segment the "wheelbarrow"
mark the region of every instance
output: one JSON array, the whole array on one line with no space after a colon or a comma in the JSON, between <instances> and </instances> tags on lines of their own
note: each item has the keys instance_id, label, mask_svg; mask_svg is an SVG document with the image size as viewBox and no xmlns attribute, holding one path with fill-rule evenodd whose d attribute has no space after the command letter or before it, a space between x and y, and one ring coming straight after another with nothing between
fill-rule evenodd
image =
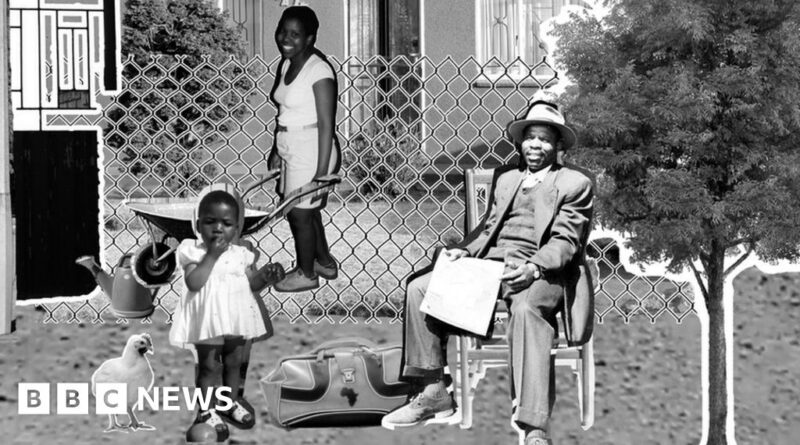
<instances>
[{"instance_id":1,"label":"wheelbarrow","mask_svg":"<svg viewBox=\"0 0 800 445\"><path fill-rule=\"evenodd\" d=\"M150 243L139 250L133 257L133 275L140 284L149 287L158 287L169 282L177 266L175 251L181 240L197 238L194 231L194 211L198 203L196 197L188 198L153 198L131 199L123 203L142 221L150 236ZM244 206L244 220L241 236L255 233L271 222L283 217L304 198L312 198L331 191L337 183L341 182L341 177L337 175L328 175L316 179L286 195L276 206L263 209ZM270 171L241 194L242 201L247 202L245 198L249 193L280 176L280 168ZM164 232L164 236L159 240L154 231L154 226ZM179 241L172 246L166 242L170 237Z\"/></svg>"}]
</instances>

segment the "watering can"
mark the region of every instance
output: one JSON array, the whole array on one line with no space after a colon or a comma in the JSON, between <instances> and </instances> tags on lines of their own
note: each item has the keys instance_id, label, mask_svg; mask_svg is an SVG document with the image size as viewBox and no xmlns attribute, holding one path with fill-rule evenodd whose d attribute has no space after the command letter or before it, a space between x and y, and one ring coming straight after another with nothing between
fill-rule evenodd
<instances>
[{"instance_id":1,"label":"watering can","mask_svg":"<svg viewBox=\"0 0 800 445\"><path fill-rule=\"evenodd\" d=\"M116 268L114 275L110 275L97 264L92 256L84 256L77 259L76 263L88 269L104 293L110 298L112 311L118 318L143 318L149 316L154 310L153 301L156 295L136 280L132 271L132 254L125 254L121 258Z\"/></svg>"}]
</instances>

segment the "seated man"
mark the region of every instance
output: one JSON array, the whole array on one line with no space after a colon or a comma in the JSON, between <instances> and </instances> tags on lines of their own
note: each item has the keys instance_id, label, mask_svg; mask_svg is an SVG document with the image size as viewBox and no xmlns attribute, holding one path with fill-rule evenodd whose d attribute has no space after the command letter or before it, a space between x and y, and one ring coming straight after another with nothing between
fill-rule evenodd
<instances>
[{"instance_id":1,"label":"seated man","mask_svg":"<svg viewBox=\"0 0 800 445\"><path fill-rule=\"evenodd\" d=\"M506 132L519 148L520 166L497 176L490 209L483 224L458 247L444 250L443 254L453 260L468 256L506 262L500 294L509 307L508 340L510 349L511 393L516 402L513 419L525 433L526 445L542 445L550 443L547 428L555 397L550 350L556 333L556 313L563 306L564 296L575 291L591 226L593 199L592 181L585 174L559 164L557 153L575 144L575 134L565 123L564 118L553 104L537 100L530 108L525 118L510 123ZM404 376L416 380L421 390L408 403L383 417L383 425L390 428L415 425L426 419L446 417L454 413L455 403L446 390L443 369L446 364L446 347L449 326L421 312L419 308L430 280L430 272L411 281L406 292L404 331ZM592 297L585 295L575 295L575 299Z\"/></svg>"}]
</instances>

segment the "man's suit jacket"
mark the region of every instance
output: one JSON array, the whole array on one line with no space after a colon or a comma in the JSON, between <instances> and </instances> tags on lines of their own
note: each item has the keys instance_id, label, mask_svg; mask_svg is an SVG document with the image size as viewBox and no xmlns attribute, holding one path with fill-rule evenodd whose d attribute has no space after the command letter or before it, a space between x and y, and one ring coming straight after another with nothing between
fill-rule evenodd
<instances>
[{"instance_id":1,"label":"man's suit jacket","mask_svg":"<svg viewBox=\"0 0 800 445\"><path fill-rule=\"evenodd\" d=\"M539 266L545 275L559 274L564 286L565 321L567 325L566 335L569 344L583 344L590 338L593 327L594 309L594 291L585 258L585 251L592 223L593 197L593 181L585 173L555 163L540 185L534 197L534 207L535 231L539 250L525 261ZM459 247L464 248L473 257L483 257L495 242L501 226L512 205L515 196L526 174L525 170L502 168L496 170L493 189L484 221L465 240Z\"/></svg>"}]
</instances>

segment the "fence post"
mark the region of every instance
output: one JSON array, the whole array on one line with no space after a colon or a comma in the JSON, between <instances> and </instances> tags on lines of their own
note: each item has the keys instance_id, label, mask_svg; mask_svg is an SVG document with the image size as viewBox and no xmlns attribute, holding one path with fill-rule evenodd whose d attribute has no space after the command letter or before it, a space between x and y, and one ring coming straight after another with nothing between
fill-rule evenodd
<instances>
[{"instance_id":1,"label":"fence post","mask_svg":"<svg viewBox=\"0 0 800 445\"><path fill-rule=\"evenodd\" d=\"M11 110L9 98L9 73L10 69L9 56L10 28L8 20L8 1L0 0L0 34L4 43L0 49L0 105L0 159L0 335L7 334L13 332L14 310L16 297L13 284L14 280L14 265L15 257L13 237L10 186L10 166Z\"/></svg>"}]
</instances>

